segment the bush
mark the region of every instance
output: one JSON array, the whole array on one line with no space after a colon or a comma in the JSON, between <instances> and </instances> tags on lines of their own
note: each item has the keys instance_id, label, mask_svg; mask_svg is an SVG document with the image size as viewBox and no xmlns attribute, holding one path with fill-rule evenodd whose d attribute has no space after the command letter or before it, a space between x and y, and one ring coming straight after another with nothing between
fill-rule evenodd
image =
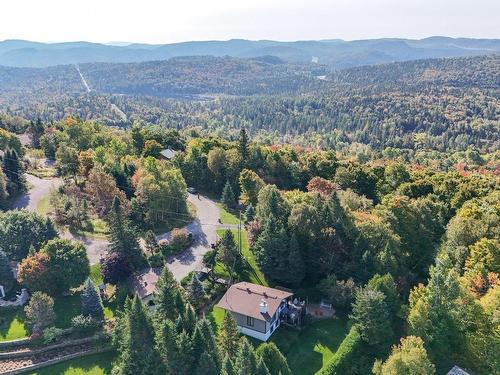
<instances>
[{"instance_id":1,"label":"bush","mask_svg":"<svg viewBox=\"0 0 500 375\"><path fill-rule=\"evenodd\" d=\"M72 319L72 326L77 334L84 335L84 336L89 335L95 332L102 327L102 322L100 322L90 316L78 315Z\"/></svg>"},{"instance_id":2,"label":"bush","mask_svg":"<svg viewBox=\"0 0 500 375\"><path fill-rule=\"evenodd\" d=\"M208 268L212 268L214 266L216 259L216 251L214 250L209 250L203 255L203 259L202 261L204 266Z\"/></svg>"},{"instance_id":3,"label":"bush","mask_svg":"<svg viewBox=\"0 0 500 375\"><path fill-rule=\"evenodd\" d=\"M148 259L148 261L151 267L162 267L164 264L164 256L161 254L163 253L155 253L151 255L150 255Z\"/></svg>"},{"instance_id":4,"label":"bush","mask_svg":"<svg viewBox=\"0 0 500 375\"><path fill-rule=\"evenodd\" d=\"M332 375L355 374L365 374L370 373L370 370L366 371L365 364L361 361L363 348L363 342L360 334L355 326L353 326L338 348L330 362L326 366L319 374L322 375Z\"/></svg>"},{"instance_id":5,"label":"bush","mask_svg":"<svg viewBox=\"0 0 500 375\"><path fill-rule=\"evenodd\" d=\"M185 229L176 228L172 230L170 241L163 240L159 242L160 249L165 257L170 256L168 255L179 253L185 250L190 246L192 242L192 238Z\"/></svg>"},{"instance_id":6,"label":"bush","mask_svg":"<svg viewBox=\"0 0 500 375\"><path fill-rule=\"evenodd\" d=\"M64 330L59 328L53 327L49 327L43 331L43 343L46 344L52 343L58 341L62 338L64 334Z\"/></svg>"}]
</instances>

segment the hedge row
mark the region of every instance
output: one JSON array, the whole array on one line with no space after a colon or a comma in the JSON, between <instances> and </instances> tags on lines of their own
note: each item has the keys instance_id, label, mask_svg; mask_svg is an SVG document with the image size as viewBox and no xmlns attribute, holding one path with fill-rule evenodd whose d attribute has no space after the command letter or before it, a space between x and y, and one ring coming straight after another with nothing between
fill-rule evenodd
<instances>
[{"instance_id":1,"label":"hedge row","mask_svg":"<svg viewBox=\"0 0 500 375\"><path fill-rule=\"evenodd\" d=\"M330 362L326 366L318 375L335 375L358 374L364 374L366 370L366 365L361 359L363 352L364 344L356 327L353 326L338 348Z\"/></svg>"}]
</instances>

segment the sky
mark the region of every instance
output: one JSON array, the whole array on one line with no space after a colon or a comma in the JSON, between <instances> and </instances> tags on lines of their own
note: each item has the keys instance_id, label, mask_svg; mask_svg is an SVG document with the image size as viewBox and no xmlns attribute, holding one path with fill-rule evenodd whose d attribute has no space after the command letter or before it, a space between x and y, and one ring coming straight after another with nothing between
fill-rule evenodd
<instances>
[{"instance_id":1,"label":"sky","mask_svg":"<svg viewBox=\"0 0 500 375\"><path fill-rule=\"evenodd\" d=\"M222 40L241 38L254 40L267 39L288 41L293 40L342 39L350 40L386 37L400 37L416 39L437 35L457 37L500 38L500 0L263 0L35 0L0 0L0 39L23 39L46 42L78 41L166 43L196 40Z\"/></svg>"}]
</instances>

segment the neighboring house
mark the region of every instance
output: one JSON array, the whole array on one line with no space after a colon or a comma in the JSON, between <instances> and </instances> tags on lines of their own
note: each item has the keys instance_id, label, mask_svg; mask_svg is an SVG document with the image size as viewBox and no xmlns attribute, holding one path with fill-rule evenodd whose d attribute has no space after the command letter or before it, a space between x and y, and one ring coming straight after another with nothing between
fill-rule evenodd
<instances>
[{"instance_id":1,"label":"neighboring house","mask_svg":"<svg viewBox=\"0 0 500 375\"><path fill-rule=\"evenodd\" d=\"M156 290L156 284L159 278L160 271L152 268L148 268L142 273L138 275L132 275L129 280L130 288L133 294L138 296L145 305L149 306L154 306L153 295Z\"/></svg>"},{"instance_id":2,"label":"neighboring house","mask_svg":"<svg viewBox=\"0 0 500 375\"><path fill-rule=\"evenodd\" d=\"M161 157L167 160L169 160L173 159L176 153L177 152L171 149L165 149L160 152Z\"/></svg>"},{"instance_id":3,"label":"neighboring house","mask_svg":"<svg viewBox=\"0 0 500 375\"><path fill-rule=\"evenodd\" d=\"M469 373L457 366L455 366L446 374L449 375L470 375Z\"/></svg>"},{"instance_id":4,"label":"neighboring house","mask_svg":"<svg viewBox=\"0 0 500 375\"><path fill-rule=\"evenodd\" d=\"M283 314L294 293L292 293L246 282L241 282L231 286L219 302L217 306L228 311L233 315L240 330L244 334L266 342L280 324L282 320Z\"/></svg>"}]
</instances>

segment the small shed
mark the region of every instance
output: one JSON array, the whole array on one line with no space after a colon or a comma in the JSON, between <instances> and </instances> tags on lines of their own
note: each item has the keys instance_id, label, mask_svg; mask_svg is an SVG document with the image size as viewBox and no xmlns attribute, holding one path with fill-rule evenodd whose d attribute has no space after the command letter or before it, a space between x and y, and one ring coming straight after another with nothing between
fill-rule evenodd
<instances>
[{"instance_id":1,"label":"small shed","mask_svg":"<svg viewBox=\"0 0 500 375\"><path fill-rule=\"evenodd\" d=\"M447 374L448 375L470 375L470 374L458 366L455 365Z\"/></svg>"},{"instance_id":2,"label":"small shed","mask_svg":"<svg viewBox=\"0 0 500 375\"><path fill-rule=\"evenodd\" d=\"M165 149L161 151L160 154L163 159L169 160L173 159L177 152L171 149Z\"/></svg>"},{"instance_id":3,"label":"small shed","mask_svg":"<svg viewBox=\"0 0 500 375\"><path fill-rule=\"evenodd\" d=\"M152 268L148 268L141 273L136 275L132 275L129 280L130 289L134 295L136 295L140 298L143 303L149 306L154 306L153 299L153 295L156 290L156 284L159 278L160 270Z\"/></svg>"}]
</instances>

